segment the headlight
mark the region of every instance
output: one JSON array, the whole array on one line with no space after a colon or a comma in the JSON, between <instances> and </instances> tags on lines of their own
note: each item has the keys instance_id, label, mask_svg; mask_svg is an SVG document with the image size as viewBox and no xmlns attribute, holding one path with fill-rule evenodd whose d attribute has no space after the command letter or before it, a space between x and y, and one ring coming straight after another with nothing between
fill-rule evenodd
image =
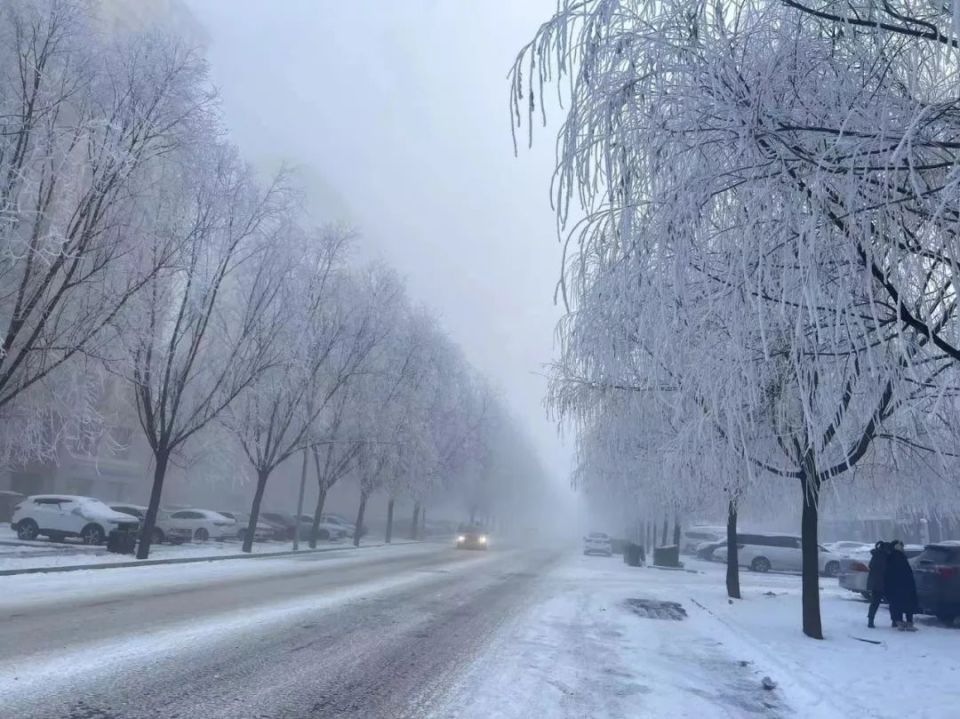
<instances>
[{"instance_id":1,"label":"headlight","mask_svg":"<svg viewBox=\"0 0 960 719\"><path fill-rule=\"evenodd\" d=\"M486 536L482 536L479 538L479 542L484 544L487 542L487 538Z\"/></svg>"},{"instance_id":2,"label":"headlight","mask_svg":"<svg viewBox=\"0 0 960 719\"><path fill-rule=\"evenodd\" d=\"M462 536L458 536L457 540L459 544L460 543L464 542L466 538L465 537L461 535Z\"/></svg>"}]
</instances>

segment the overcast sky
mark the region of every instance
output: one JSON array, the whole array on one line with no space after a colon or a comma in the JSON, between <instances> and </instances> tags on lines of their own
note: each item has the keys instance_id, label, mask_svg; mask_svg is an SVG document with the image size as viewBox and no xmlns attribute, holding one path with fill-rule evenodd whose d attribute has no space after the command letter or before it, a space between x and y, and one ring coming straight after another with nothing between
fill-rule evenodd
<instances>
[{"instance_id":1,"label":"overcast sky","mask_svg":"<svg viewBox=\"0 0 960 719\"><path fill-rule=\"evenodd\" d=\"M227 124L247 158L263 167L273 167L284 159L302 170L313 204L331 219L345 220L361 230L368 252L387 261L407 277L413 299L431 306L473 363L497 383L517 417L524 420L546 463L561 483L568 480L571 450L562 445L542 406L545 382L538 374L553 354L553 330L560 313L552 299L561 261L549 193L557 115L548 133L541 132L533 150L514 157L509 123L507 72L517 52L555 8L553 0L189 0L189 5L206 30L213 79L220 89Z\"/></svg>"}]
</instances>

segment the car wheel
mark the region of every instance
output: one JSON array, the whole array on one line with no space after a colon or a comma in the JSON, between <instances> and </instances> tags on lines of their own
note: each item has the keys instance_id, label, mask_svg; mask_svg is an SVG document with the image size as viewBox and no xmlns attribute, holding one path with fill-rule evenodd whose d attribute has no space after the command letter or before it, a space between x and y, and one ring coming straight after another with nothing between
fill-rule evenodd
<instances>
[{"instance_id":1,"label":"car wheel","mask_svg":"<svg viewBox=\"0 0 960 719\"><path fill-rule=\"evenodd\" d=\"M39 533L39 528L36 522L31 519L22 519L17 526L17 534L19 539L30 541L36 539Z\"/></svg>"},{"instance_id":2,"label":"car wheel","mask_svg":"<svg viewBox=\"0 0 960 719\"><path fill-rule=\"evenodd\" d=\"M768 559L764 557L756 557L751 563L750 567L752 571L764 573L769 572L771 565Z\"/></svg>"},{"instance_id":3,"label":"car wheel","mask_svg":"<svg viewBox=\"0 0 960 719\"><path fill-rule=\"evenodd\" d=\"M956 617L956 615L952 613L939 613L935 615L939 621L947 625L952 625Z\"/></svg>"},{"instance_id":4,"label":"car wheel","mask_svg":"<svg viewBox=\"0 0 960 719\"><path fill-rule=\"evenodd\" d=\"M330 540L330 532L325 529L320 529L317 535L319 540L326 540L324 541Z\"/></svg>"},{"instance_id":5,"label":"car wheel","mask_svg":"<svg viewBox=\"0 0 960 719\"><path fill-rule=\"evenodd\" d=\"M209 533L206 529L201 527L196 530L194 534L194 538L198 541L203 542L207 541L209 538Z\"/></svg>"},{"instance_id":6,"label":"car wheel","mask_svg":"<svg viewBox=\"0 0 960 719\"><path fill-rule=\"evenodd\" d=\"M824 572L825 576L834 578L838 576L840 572L840 567L839 562L834 561L830 561L825 565Z\"/></svg>"},{"instance_id":7,"label":"car wheel","mask_svg":"<svg viewBox=\"0 0 960 719\"><path fill-rule=\"evenodd\" d=\"M93 545L98 545L103 543L105 536L103 528L96 524L89 524L82 529L80 536L84 544Z\"/></svg>"},{"instance_id":8,"label":"car wheel","mask_svg":"<svg viewBox=\"0 0 960 719\"><path fill-rule=\"evenodd\" d=\"M165 540L165 536L162 530L154 528L152 533L151 544L160 544Z\"/></svg>"}]
</instances>

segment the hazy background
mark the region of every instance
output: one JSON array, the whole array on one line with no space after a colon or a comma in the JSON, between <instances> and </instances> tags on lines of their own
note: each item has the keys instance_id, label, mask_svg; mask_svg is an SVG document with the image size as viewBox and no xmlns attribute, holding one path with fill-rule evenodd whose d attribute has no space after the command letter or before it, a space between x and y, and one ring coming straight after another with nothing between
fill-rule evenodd
<instances>
[{"instance_id":1,"label":"hazy background","mask_svg":"<svg viewBox=\"0 0 960 719\"><path fill-rule=\"evenodd\" d=\"M568 481L572 451L562 444L542 405L546 381L539 374L553 352L553 328L561 312L552 301L560 265L560 251L549 195L554 143L544 133L530 152L521 137L520 157L513 157L506 75L518 50L555 8L554 0L402 0L282 0L189 0L188 5L203 28L213 79L220 89L226 122L246 157L268 169L284 161L297 165L307 184L310 204L320 220L344 220L361 230L364 253L384 259L407 277L413 299L431 306L474 364L497 383L510 407L524 422L558 484Z\"/></svg>"}]
</instances>

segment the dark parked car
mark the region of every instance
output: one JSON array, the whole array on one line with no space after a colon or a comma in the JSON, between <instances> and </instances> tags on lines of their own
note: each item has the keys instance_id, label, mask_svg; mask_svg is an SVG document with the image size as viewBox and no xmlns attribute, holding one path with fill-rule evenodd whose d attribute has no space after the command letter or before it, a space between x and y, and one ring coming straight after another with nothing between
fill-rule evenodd
<instances>
[{"instance_id":1,"label":"dark parked car","mask_svg":"<svg viewBox=\"0 0 960 719\"><path fill-rule=\"evenodd\" d=\"M924 550L913 562L919 603L923 613L934 615L940 620L948 624L952 623L956 617L960 615L960 542L944 542L925 546Z\"/></svg>"}]
</instances>

